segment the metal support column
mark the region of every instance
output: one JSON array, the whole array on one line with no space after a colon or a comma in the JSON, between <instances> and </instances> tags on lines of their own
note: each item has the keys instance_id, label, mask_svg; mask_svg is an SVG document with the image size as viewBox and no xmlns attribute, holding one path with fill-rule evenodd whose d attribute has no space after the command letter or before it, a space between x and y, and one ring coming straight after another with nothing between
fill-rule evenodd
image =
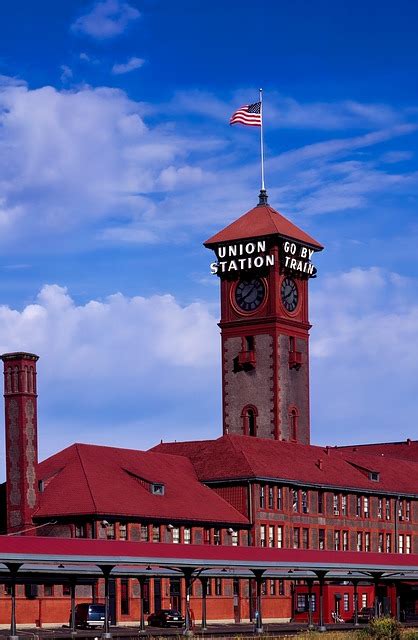
<instances>
[{"instance_id":1,"label":"metal support column","mask_svg":"<svg viewBox=\"0 0 418 640\"><path fill-rule=\"evenodd\" d=\"M253 570L252 571L255 577L256 583L256 602L257 610L255 614L255 633L259 634L263 634L262 611L262 587L264 570Z\"/></svg>"},{"instance_id":2,"label":"metal support column","mask_svg":"<svg viewBox=\"0 0 418 640\"><path fill-rule=\"evenodd\" d=\"M16 582L17 574L19 570L23 563L5 563L10 573L11 577L11 611L10 634L7 640L18 640L18 637L16 629Z\"/></svg>"},{"instance_id":3,"label":"metal support column","mask_svg":"<svg viewBox=\"0 0 418 640\"><path fill-rule=\"evenodd\" d=\"M109 565L99 565L104 577L105 589L105 611L104 632L101 637L105 640L111 640L112 636L110 632L109 623L109 612L110 614L109 605L109 580L110 574L114 567L115 566Z\"/></svg>"},{"instance_id":4,"label":"metal support column","mask_svg":"<svg viewBox=\"0 0 418 640\"><path fill-rule=\"evenodd\" d=\"M354 591L354 626L357 627L359 626L358 615L359 611L358 600L358 580L352 580Z\"/></svg>"},{"instance_id":5,"label":"metal support column","mask_svg":"<svg viewBox=\"0 0 418 640\"><path fill-rule=\"evenodd\" d=\"M323 594L324 582L327 571L318 571L314 573L316 573L319 583L319 622L318 631L323 632L327 630L324 624L324 599Z\"/></svg>"},{"instance_id":6,"label":"metal support column","mask_svg":"<svg viewBox=\"0 0 418 640\"><path fill-rule=\"evenodd\" d=\"M70 583L70 596L71 600L70 619L70 625L71 635L76 635L76 630L75 609L76 605L75 601L76 593L76 580L71 578Z\"/></svg>"},{"instance_id":7,"label":"metal support column","mask_svg":"<svg viewBox=\"0 0 418 640\"><path fill-rule=\"evenodd\" d=\"M208 581L208 577L200 576L201 585L202 589L202 613L201 630L206 632L207 628L207 599Z\"/></svg>"},{"instance_id":8,"label":"metal support column","mask_svg":"<svg viewBox=\"0 0 418 640\"><path fill-rule=\"evenodd\" d=\"M308 588L308 629L310 630L314 629L312 611L312 595L313 579L309 579L307 580L306 580Z\"/></svg>"},{"instance_id":9,"label":"metal support column","mask_svg":"<svg viewBox=\"0 0 418 640\"><path fill-rule=\"evenodd\" d=\"M140 594L140 619L139 634L144 635L146 632L145 627L145 623L144 600L144 589L145 583L147 579L145 576L139 576L138 579Z\"/></svg>"},{"instance_id":10,"label":"metal support column","mask_svg":"<svg viewBox=\"0 0 418 640\"><path fill-rule=\"evenodd\" d=\"M378 587L382 574L383 573L374 573L373 575L374 591L374 614L375 618L379 617L379 606L378 591Z\"/></svg>"},{"instance_id":11,"label":"metal support column","mask_svg":"<svg viewBox=\"0 0 418 640\"><path fill-rule=\"evenodd\" d=\"M186 601L185 612L185 626L183 631L183 635L190 636L194 635L193 633L191 617L190 616L190 596L192 579L192 575L195 569L193 568L183 568L183 573L185 580Z\"/></svg>"}]
</instances>

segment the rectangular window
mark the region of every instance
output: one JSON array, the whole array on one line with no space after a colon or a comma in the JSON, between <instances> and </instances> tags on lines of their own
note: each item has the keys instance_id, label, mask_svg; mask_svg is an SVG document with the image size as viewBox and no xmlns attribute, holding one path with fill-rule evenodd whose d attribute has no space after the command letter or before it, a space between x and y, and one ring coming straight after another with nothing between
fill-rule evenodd
<instances>
[{"instance_id":1,"label":"rectangular window","mask_svg":"<svg viewBox=\"0 0 418 640\"><path fill-rule=\"evenodd\" d=\"M361 604L362 608L368 606L368 602L367 593L362 593L361 598Z\"/></svg>"},{"instance_id":2,"label":"rectangular window","mask_svg":"<svg viewBox=\"0 0 418 640\"><path fill-rule=\"evenodd\" d=\"M363 500L364 518L369 518L369 499L368 497L364 497Z\"/></svg>"},{"instance_id":3,"label":"rectangular window","mask_svg":"<svg viewBox=\"0 0 418 640\"><path fill-rule=\"evenodd\" d=\"M391 534L387 533L386 536L386 553L391 553L392 544L391 541Z\"/></svg>"},{"instance_id":4,"label":"rectangular window","mask_svg":"<svg viewBox=\"0 0 418 640\"><path fill-rule=\"evenodd\" d=\"M127 540L127 524L125 523L120 523L119 526L119 539L122 540Z\"/></svg>"},{"instance_id":5,"label":"rectangular window","mask_svg":"<svg viewBox=\"0 0 418 640\"><path fill-rule=\"evenodd\" d=\"M405 552L406 554L410 554L411 552L411 535L407 534L405 537Z\"/></svg>"},{"instance_id":6,"label":"rectangular window","mask_svg":"<svg viewBox=\"0 0 418 640\"><path fill-rule=\"evenodd\" d=\"M305 612L307 609L307 598L308 598L307 594L297 594L297 611L300 612Z\"/></svg>"},{"instance_id":7,"label":"rectangular window","mask_svg":"<svg viewBox=\"0 0 418 640\"><path fill-rule=\"evenodd\" d=\"M205 528L204 531L204 544L210 544L210 528Z\"/></svg>"},{"instance_id":8,"label":"rectangular window","mask_svg":"<svg viewBox=\"0 0 418 640\"><path fill-rule=\"evenodd\" d=\"M141 542L148 542L149 540L149 534L148 525L141 525L141 534L140 536Z\"/></svg>"},{"instance_id":9,"label":"rectangular window","mask_svg":"<svg viewBox=\"0 0 418 640\"><path fill-rule=\"evenodd\" d=\"M404 553L404 535L402 534L401 533L398 537L398 553Z\"/></svg>"},{"instance_id":10,"label":"rectangular window","mask_svg":"<svg viewBox=\"0 0 418 640\"><path fill-rule=\"evenodd\" d=\"M268 529L269 533L269 537L268 544L269 547L274 547L274 527L273 525L269 525Z\"/></svg>"},{"instance_id":11,"label":"rectangular window","mask_svg":"<svg viewBox=\"0 0 418 640\"><path fill-rule=\"evenodd\" d=\"M221 596L222 594L222 582L221 578L215 578L215 595L217 596Z\"/></svg>"},{"instance_id":12,"label":"rectangular window","mask_svg":"<svg viewBox=\"0 0 418 640\"><path fill-rule=\"evenodd\" d=\"M265 580L263 580L261 586L261 593L263 596L267 595L267 581Z\"/></svg>"},{"instance_id":13,"label":"rectangular window","mask_svg":"<svg viewBox=\"0 0 418 640\"><path fill-rule=\"evenodd\" d=\"M379 519L383 518L383 500L382 498L378 498L378 505L377 516Z\"/></svg>"},{"instance_id":14,"label":"rectangular window","mask_svg":"<svg viewBox=\"0 0 418 640\"><path fill-rule=\"evenodd\" d=\"M293 512L299 512L299 492L297 489L293 489L292 492L292 500Z\"/></svg>"},{"instance_id":15,"label":"rectangular window","mask_svg":"<svg viewBox=\"0 0 418 640\"><path fill-rule=\"evenodd\" d=\"M282 510L283 506L283 492L282 487L277 487L277 508L278 510Z\"/></svg>"},{"instance_id":16,"label":"rectangular window","mask_svg":"<svg viewBox=\"0 0 418 640\"><path fill-rule=\"evenodd\" d=\"M268 505L269 509L273 509L274 507L274 487L270 486L269 485L268 492Z\"/></svg>"},{"instance_id":17,"label":"rectangular window","mask_svg":"<svg viewBox=\"0 0 418 640\"><path fill-rule=\"evenodd\" d=\"M383 533L379 533L378 536L378 551L379 553L383 553L384 549L384 535Z\"/></svg>"},{"instance_id":18,"label":"rectangular window","mask_svg":"<svg viewBox=\"0 0 418 640\"><path fill-rule=\"evenodd\" d=\"M365 550L366 552L370 552L370 532L366 532L365 535Z\"/></svg>"},{"instance_id":19,"label":"rectangular window","mask_svg":"<svg viewBox=\"0 0 418 640\"><path fill-rule=\"evenodd\" d=\"M340 512L339 505L339 496L338 494L334 494L333 497L333 512L334 516L339 516Z\"/></svg>"},{"instance_id":20,"label":"rectangular window","mask_svg":"<svg viewBox=\"0 0 418 640\"><path fill-rule=\"evenodd\" d=\"M47 597L52 597L54 594L53 589L53 585L47 584L45 584L44 587L44 596Z\"/></svg>"},{"instance_id":21,"label":"rectangular window","mask_svg":"<svg viewBox=\"0 0 418 640\"><path fill-rule=\"evenodd\" d=\"M388 498L386 498L386 516L386 520L390 520L391 518L391 500Z\"/></svg>"},{"instance_id":22,"label":"rectangular window","mask_svg":"<svg viewBox=\"0 0 418 640\"><path fill-rule=\"evenodd\" d=\"M129 583L129 579L121 579L120 585L121 589L121 615L130 615Z\"/></svg>"},{"instance_id":23,"label":"rectangular window","mask_svg":"<svg viewBox=\"0 0 418 640\"><path fill-rule=\"evenodd\" d=\"M270 579L270 596L275 596L276 594L276 580L272 579Z\"/></svg>"},{"instance_id":24,"label":"rectangular window","mask_svg":"<svg viewBox=\"0 0 418 640\"><path fill-rule=\"evenodd\" d=\"M342 495L341 498L341 510L342 516L347 516L347 497L346 495Z\"/></svg>"},{"instance_id":25,"label":"rectangular window","mask_svg":"<svg viewBox=\"0 0 418 640\"><path fill-rule=\"evenodd\" d=\"M184 544L191 544L191 530L189 527L185 527L183 533L184 534L183 539Z\"/></svg>"},{"instance_id":26,"label":"rectangular window","mask_svg":"<svg viewBox=\"0 0 418 640\"><path fill-rule=\"evenodd\" d=\"M71 592L70 586L68 585L63 585L63 596L70 596Z\"/></svg>"},{"instance_id":27,"label":"rectangular window","mask_svg":"<svg viewBox=\"0 0 418 640\"><path fill-rule=\"evenodd\" d=\"M308 513L309 509L308 504L308 492L306 491L302 491L301 494L302 511L304 514Z\"/></svg>"},{"instance_id":28,"label":"rectangular window","mask_svg":"<svg viewBox=\"0 0 418 640\"><path fill-rule=\"evenodd\" d=\"M340 550L341 538L341 534L339 530L335 530L334 533L334 550L338 551Z\"/></svg>"},{"instance_id":29,"label":"rectangular window","mask_svg":"<svg viewBox=\"0 0 418 640\"><path fill-rule=\"evenodd\" d=\"M303 549L309 549L309 529L307 528L303 528L302 533L302 541Z\"/></svg>"},{"instance_id":30,"label":"rectangular window","mask_svg":"<svg viewBox=\"0 0 418 640\"><path fill-rule=\"evenodd\" d=\"M217 546L221 545L221 531L219 528L215 528L214 531L214 545L218 545Z\"/></svg>"},{"instance_id":31,"label":"rectangular window","mask_svg":"<svg viewBox=\"0 0 418 640\"><path fill-rule=\"evenodd\" d=\"M259 493L260 498L259 502L260 506L260 508L264 509L265 507L265 489L264 485L260 485L260 495Z\"/></svg>"},{"instance_id":32,"label":"rectangular window","mask_svg":"<svg viewBox=\"0 0 418 640\"><path fill-rule=\"evenodd\" d=\"M278 526L277 529L277 548L282 548L283 546L283 528L282 526Z\"/></svg>"},{"instance_id":33,"label":"rectangular window","mask_svg":"<svg viewBox=\"0 0 418 640\"><path fill-rule=\"evenodd\" d=\"M172 542L175 544L179 544L180 542L180 531L179 527L174 527L172 530Z\"/></svg>"},{"instance_id":34,"label":"rectangular window","mask_svg":"<svg viewBox=\"0 0 418 640\"><path fill-rule=\"evenodd\" d=\"M411 517L411 505L410 501L406 501L405 514L405 519L408 521L410 521Z\"/></svg>"},{"instance_id":35,"label":"rectangular window","mask_svg":"<svg viewBox=\"0 0 418 640\"><path fill-rule=\"evenodd\" d=\"M77 524L79 525L75 525L75 537L78 538L85 538L86 536L86 529L84 524Z\"/></svg>"},{"instance_id":36,"label":"rectangular window","mask_svg":"<svg viewBox=\"0 0 418 640\"><path fill-rule=\"evenodd\" d=\"M260 545L261 547L265 547L266 545L266 525L260 525Z\"/></svg>"},{"instance_id":37,"label":"rectangular window","mask_svg":"<svg viewBox=\"0 0 418 640\"><path fill-rule=\"evenodd\" d=\"M233 531L231 535L232 545L233 546L239 546L239 535L238 531Z\"/></svg>"},{"instance_id":38,"label":"rectangular window","mask_svg":"<svg viewBox=\"0 0 418 640\"><path fill-rule=\"evenodd\" d=\"M317 594L313 593L311 595L311 611L314 612L316 611L316 595Z\"/></svg>"},{"instance_id":39,"label":"rectangular window","mask_svg":"<svg viewBox=\"0 0 418 640\"><path fill-rule=\"evenodd\" d=\"M348 593L344 593L343 596L343 610L346 612L350 611L349 610L349 595Z\"/></svg>"},{"instance_id":40,"label":"rectangular window","mask_svg":"<svg viewBox=\"0 0 418 640\"><path fill-rule=\"evenodd\" d=\"M362 532L357 532L357 551L361 552L363 549L363 536Z\"/></svg>"},{"instance_id":41,"label":"rectangular window","mask_svg":"<svg viewBox=\"0 0 418 640\"><path fill-rule=\"evenodd\" d=\"M318 512L319 514L323 514L323 508L324 500L324 496L322 491L319 491L318 494Z\"/></svg>"},{"instance_id":42,"label":"rectangular window","mask_svg":"<svg viewBox=\"0 0 418 640\"><path fill-rule=\"evenodd\" d=\"M325 530L323 529L319 529L318 532L318 547L320 550L324 550L325 548Z\"/></svg>"},{"instance_id":43,"label":"rectangular window","mask_svg":"<svg viewBox=\"0 0 418 640\"><path fill-rule=\"evenodd\" d=\"M157 525L153 525L152 530L152 538L153 542L160 542L160 527Z\"/></svg>"},{"instance_id":44,"label":"rectangular window","mask_svg":"<svg viewBox=\"0 0 418 640\"><path fill-rule=\"evenodd\" d=\"M278 582L278 591L280 596L284 596L285 594L285 581L281 579Z\"/></svg>"},{"instance_id":45,"label":"rectangular window","mask_svg":"<svg viewBox=\"0 0 418 640\"><path fill-rule=\"evenodd\" d=\"M349 540L348 531L344 530L342 534L342 550L344 551L348 551L349 547Z\"/></svg>"},{"instance_id":46,"label":"rectangular window","mask_svg":"<svg viewBox=\"0 0 418 640\"><path fill-rule=\"evenodd\" d=\"M299 549L300 547L300 528L296 527L294 527L293 530L293 548L295 549Z\"/></svg>"},{"instance_id":47,"label":"rectangular window","mask_svg":"<svg viewBox=\"0 0 418 640\"><path fill-rule=\"evenodd\" d=\"M106 525L106 536L108 540L114 540L115 538L115 525L114 523L110 523Z\"/></svg>"},{"instance_id":48,"label":"rectangular window","mask_svg":"<svg viewBox=\"0 0 418 640\"><path fill-rule=\"evenodd\" d=\"M357 517L361 517L362 515L362 509L361 500L361 496L357 496L356 499L356 513Z\"/></svg>"}]
</instances>

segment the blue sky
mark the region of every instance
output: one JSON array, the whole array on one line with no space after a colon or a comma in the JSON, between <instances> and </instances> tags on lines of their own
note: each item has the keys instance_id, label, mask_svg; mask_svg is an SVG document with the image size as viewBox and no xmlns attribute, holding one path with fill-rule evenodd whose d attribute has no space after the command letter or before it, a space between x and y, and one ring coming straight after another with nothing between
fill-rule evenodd
<instances>
[{"instance_id":1,"label":"blue sky","mask_svg":"<svg viewBox=\"0 0 418 640\"><path fill-rule=\"evenodd\" d=\"M418 192L417 7L410 2L262 1L219 2L132 0L37 2L17 0L2 7L0 37L0 350L28 349L39 354L39 420L41 457L76 440L145 448L162 438L215 437L221 433L217 281L209 276L210 255L201 242L255 204L259 187L258 131L227 125L231 113L243 103L256 100L259 85L264 88L267 187L271 204L326 245L318 260L319 278L311 284L311 376L312 440L318 444L417 437L418 311Z\"/></svg>"}]
</instances>

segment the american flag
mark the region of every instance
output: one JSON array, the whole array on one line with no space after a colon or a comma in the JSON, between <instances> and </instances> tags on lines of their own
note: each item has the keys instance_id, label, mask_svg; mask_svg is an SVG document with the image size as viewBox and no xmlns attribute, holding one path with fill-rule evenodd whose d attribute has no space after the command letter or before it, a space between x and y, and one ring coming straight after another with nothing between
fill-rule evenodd
<instances>
[{"instance_id":1,"label":"american flag","mask_svg":"<svg viewBox=\"0 0 418 640\"><path fill-rule=\"evenodd\" d=\"M261 126L261 102L257 102L252 104L243 106L234 113L230 119L230 125L237 124L241 124L249 126Z\"/></svg>"}]
</instances>

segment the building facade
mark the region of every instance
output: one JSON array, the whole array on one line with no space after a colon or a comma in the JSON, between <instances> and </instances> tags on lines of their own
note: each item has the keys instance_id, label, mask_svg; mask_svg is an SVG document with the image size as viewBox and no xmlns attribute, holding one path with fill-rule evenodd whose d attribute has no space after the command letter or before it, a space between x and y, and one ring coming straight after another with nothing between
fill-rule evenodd
<instances>
[{"instance_id":1,"label":"building facade","mask_svg":"<svg viewBox=\"0 0 418 640\"><path fill-rule=\"evenodd\" d=\"M3 532L13 534L126 540L189 545L248 545L265 547L391 553L418 553L418 441L346 447L319 447L310 444L309 392L309 334L308 297L311 278L317 274L312 259L323 246L268 205L264 197L260 204L204 243L216 255L210 269L220 277L221 305L223 435L214 440L162 443L147 452L77 443L39 463L37 458L36 355L27 353L4 354L6 454L7 481L3 487ZM200 620L202 587L208 589L208 620L243 621L254 618L255 594L253 580L213 577L204 585L198 580L192 585L191 606L195 620ZM62 624L69 620L69 592L61 585L41 585L32 588L18 587L18 623L22 624ZM307 619L307 586L291 580L267 579L263 584L264 619L284 621ZM186 593L183 579L164 576L150 579L146 585L146 614L167 607L184 609ZM138 585L135 580L119 579L112 584L111 597L114 620L121 624L139 620ZM332 612L348 620L353 614L353 585L326 585L327 620L332 622ZM377 588L383 609L394 613L395 597L391 585L359 584L360 605L370 606ZM100 580L92 586L78 586L77 601L104 598L103 586ZM9 597L6 586L1 591L0 624L9 622ZM405 586L404 607L418 614L416 598ZM313 584L312 609L318 595Z\"/></svg>"}]
</instances>

